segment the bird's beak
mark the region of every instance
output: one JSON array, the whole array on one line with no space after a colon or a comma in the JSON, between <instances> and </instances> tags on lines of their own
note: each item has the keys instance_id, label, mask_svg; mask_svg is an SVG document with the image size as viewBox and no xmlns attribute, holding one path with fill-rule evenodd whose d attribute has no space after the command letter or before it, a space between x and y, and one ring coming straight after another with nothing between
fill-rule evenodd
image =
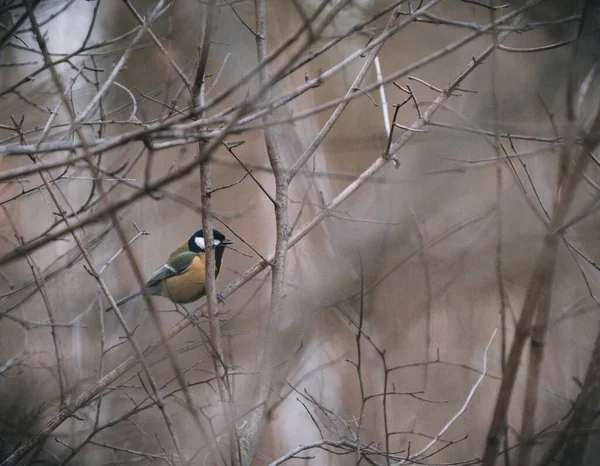
<instances>
[{"instance_id":1,"label":"bird's beak","mask_svg":"<svg viewBox=\"0 0 600 466\"><path fill-rule=\"evenodd\" d=\"M226 238L221 241L220 245L229 245L233 243L232 239Z\"/></svg>"}]
</instances>

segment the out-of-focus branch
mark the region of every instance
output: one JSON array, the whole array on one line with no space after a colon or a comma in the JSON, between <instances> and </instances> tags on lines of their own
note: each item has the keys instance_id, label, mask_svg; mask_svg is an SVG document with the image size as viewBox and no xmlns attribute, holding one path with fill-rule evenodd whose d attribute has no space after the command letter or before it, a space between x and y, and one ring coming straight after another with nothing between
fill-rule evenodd
<instances>
[{"instance_id":1,"label":"out-of-focus branch","mask_svg":"<svg viewBox=\"0 0 600 466\"><path fill-rule=\"evenodd\" d=\"M530 337L529 363L523 408L521 432L521 444L519 449L518 464L524 466L529 465L532 445L535 440L535 422L541 373L550 316L552 284L554 276L558 246L566 216L575 196L575 192L596 145L591 136L600 126L600 112L596 105L592 120L591 128L586 128L583 142L577 151L576 162L573 167L568 166L573 155L568 146L563 147L560 154L557 182L553 206L553 214L548 225L543 247L529 284L514 339L505 368L503 380L498 395L487 439L483 460L483 466L492 466L495 462L500 443L505 433L511 397L526 339ZM570 79L567 89L567 136L571 139L575 138L575 114L572 109L576 99ZM581 33L586 21L582 21L579 28ZM574 65L569 75L572 79L574 71ZM578 462L573 458L569 457L569 461ZM586 1L586 8L592 5ZM530 327L535 318L534 328Z\"/></svg>"},{"instance_id":2,"label":"out-of-focus branch","mask_svg":"<svg viewBox=\"0 0 600 466\"><path fill-rule=\"evenodd\" d=\"M0 38L0 48L3 48L6 43L13 35L19 28L28 18L28 14L26 10L4 34ZM34 8L43 0L35 0L31 5L32 8Z\"/></svg>"},{"instance_id":3,"label":"out-of-focus branch","mask_svg":"<svg viewBox=\"0 0 600 466\"><path fill-rule=\"evenodd\" d=\"M143 22L142 26L123 54L98 92L94 96L86 107L75 119L74 125L77 125L84 121L90 113L94 110L106 93L129 58L135 46L144 35L152 22L156 20L164 10L163 8L164 2L159 2L157 6L153 10L146 21ZM49 60L47 63L52 73L55 68L51 66Z\"/></svg>"},{"instance_id":4,"label":"out-of-focus branch","mask_svg":"<svg viewBox=\"0 0 600 466\"><path fill-rule=\"evenodd\" d=\"M71 234L87 263L90 273L96 280L109 301L135 352L137 357L142 365L150 383L157 401L157 405L162 414L179 456L183 459L178 438L174 430L172 421L165 407L153 376L140 348L128 327L106 284L98 272L87 249L77 233L73 230ZM50 61L44 37L38 27L33 8L28 5L27 10L33 30L46 62ZM50 67L53 80L63 104L68 110L72 121L75 122L75 115L55 68ZM44 173L40 171L39 175L66 225L70 226L70 221L53 188L47 180ZM2 464L11 465L18 461L19 448ZM85 142L85 137L76 124L75 128L81 140ZM118 218L113 214L114 219L118 224ZM93 169L93 163L90 163L89 167ZM157 6L161 6L161 0Z\"/></svg>"},{"instance_id":5,"label":"out-of-focus branch","mask_svg":"<svg viewBox=\"0 0 600 466\"><path fill-rule=\"evenodd\" d=\"M560 237L560 229L574 199L574 194L589 159L588 153L596 144L585 144L578 156L577 162L566 179L546 234L543 246L538 258L528 286L521 313L517 326L514 339L509 353L505 372L496 401L494 412L487 438L483 461L483 466L493 466L496 459L506 423L506 413L509 408L511 397L525 344L532 331L531 325L537 311L541 313L539 321L540 325L547 325L548 319L549 305L548 296L553 279L558 244ZM529 397L534 396L539 379L539 367L543 353L534 355L533 368L530 372L528 384ZM533 419L535 404L526 410L523 414ZM539 340L541 335L537 335L538 340L533 343L543 346L543 341ZM537 310L542 300L544 307Z\"/></svg>"},{"instance_id":6,"label":"out-of-focus branch","mask_svg":"<svg viewBox=\"0 0 600 466\"><path fill-rule=\"evenodd\" d=\"M67 374L64 368L64 355L60 336L57 331L56 325L55 313L49 298L46 284L38 266L33 260L31 256L27 255L26 260L31 270L32 275L43 301L47 312L52 336L57 366L57 376L59 388L60 406L64 406L66 393L69 388ZM22 237L19 233L15 224L7 209L3 207L4 213L11 226L19 244L22 244Z\"/></svg>"},{"instance_id":7,"label":"out-of-focus branch","mask_svg":"<svg viewBox=\"0 0 600 466\"><path fill-rule=\"evenodd\" d=\"M544 0L532 0L529 4L515 10L496 20L493 24L487 25L476 31L455 41L427 56L419 59L414 62L374 83L364 86L361 90L330 101L282 120L276 120L271 124L278 124L300 120L337 106L344 101L354 99L378 88L382 85L387 84L429 64L459 49L484 34L489 32L494 27L510 21ZM405 22L402 22L395 27L390 29L388 33L377 38L364 47L345 58L342 62L316 77L294 91L295 94L302 94L306 88L310 88L342 69L344 65L368 52L405 26ZM242 125L262 114L266 109L249 116L240 121ZM427 10L421 9L414 12L414 14L422 13ZM246 128L254 128L249 124Z\"/></svg>"},{"instance_id":8,"label":"out-of-focus branch","mask_svg":"<svg viewBox=\"0 0 600 466\"><path fill-rule=\"evenodd\" d=\"M400 17L402 6L395 9L379 39L376 46L371 50L360 71L344 97L326 123L312 142L302 155L290 169L289 180L291 181L299 171L321 145L329 132L333 127L349 104L352 96L361 92L360 87L373 63L378 55L385 42L384 39L390 36L390 31L395 27L397 22ZM407 25L418 18L418 14L413 14L398 27ZM432 0L426 5L422 7L421 12L423 12L430 8L441 0ZM383 79L379 80L381 88L383 88Z\"/></svg>"},{"instance_id":9,"label":"out-of-focus branch","mask_svg":"<svg viewBox=\"0 0 600 466\"><path fill-rule=\"evenodd\" d=\"M265 146L275 180L275 199L274 206L276 226L276 240L274 256L271 262L271 299L268 313L260 331L262 336L260 340L265 344L260 345L257 363L260 374L257 390L253 404L256 407L252 413L241 440L242 454L242 465L250 466L258 442L267 409L276 360L276 335L279 324L279 318L283 305L285 289L285 268L289 239L288 196L288 178L280 151L278 138L274 127L266 126L264 132ZM268 26L266 0L255 0L256 30L255 38L259 63L265 61L268 56ZM265 64L258 74L261 85L270 82L272 78L269 65ZM267 126L272 118L270 114L264 114L263 121ZM266 99L270 99L270 89L265 94Z\"/></svg>"},{"instance_id":10,"label":"out-of-focus branch","mask_svg":"<svg viewBox=\"0 0 600 466\"><path fill-rule=\"evenodd\" d=\"M184 123L184 121L196 116L207 108L199 108L147 125L143 128L116 136L89 141L92 154L96 154L125 145L133 141L147 141L155 138L183 138L174 145L181 145L196 141L202 137L218 137L219 132L210 132L210 134L194 134L185 139L186 131L206 125L223 123L234 108L229 108L207 119ZM476 31L434 53L415 62L385 78L380 82L366 86L359 92L352 93L348 96L323 104L285 120L271 120L271 125L303 119L353 99L407 74L432 62L460 48L490 30L492 26L486 26L479 31ZM363 48L352 54L341 62L289 94L267 102L258 110L239 120L236 124L245 125L244 129L254 129L248 123L282 106L311 89L318 86L326 79L360 56L376 47L393 34L398 32L406 23L404 21ZM0 154L11 155L27 155L33 151L48 152L73 149L81 147L79 141L57 141L44 144L36 149L31 145L27 146L12 145L8 146L0 146ZM530 7L523 7L500 18L493 24L497 25L505 23ZM235 90L232 88L211 101L210 105L215 105ZM285 64L273 79L275 83L287 75ZM281 54L280 47L264 62L268 63ZM532 6L544 0L533 0ZM173 132L165 131L175 125ZM426 9L414 12L415 16ZM239 81L236 86L242 85L245 81ZM265 126L263 122L258 128ZM250 79L251 74L245 78ZM172 143L167 147L173 147Z\"/></svg>"},{"instance_id":11,"label":"out-of-focus branch","mask_svg":"<svg viewBox=\"0 0 600 466\"><path fill-rule=\"evenodd\" d=\"M171 57L170 55L150 28L148 28L147 32L155 44L168 61L176 73L184 83L190 92L192 88L192 84L183 71ZM144 20L138 12L133 5L130 0L123 0L123 1L127 7L135 17L140 24L144 27Z\"/></svg>"},{"instance_id":12,"label":"out-of-focus branch","mask_svg":"<svg viewBox=\"0 0 600 466\"><path fill-rule=\"evenodd\" d=\"M575 465L579 465L591 436L598 435L593 432L593 426L597 419L598 406L600 405L600 330L596 336L591 359L587 369L582 388L573 408L573 413L563 431L559 434L538 464L540 466L548 466L561 458L568 459Z\"/></svg>"},{"instance_id":13,"label":"out-of-focus branch","mask_svg":"<svg viewBox=\"0 0 600 466\"><path fill-rule=\"evenodd\" d=\"M81 221L71 220L69 224L59 232L51 234L34 244L30 251L80 227L89 224L107 214L112 215L120 208L127 206L134 201L152 193L154 189L159 189L189 173L204 161L204 157L211 153L238 124L240 116L247 114L250 107L255 110L259 107L254 106L259 96L267 94L269 87L285 73L285 66L271 77L267 75L259 92L235 106L232 112L220 116L220 123L225 123L225 127L218 131L214 131L200 135L201 130L194 136L211 138L201 147L199 159L185 164L182 169L160 179L156 183L147 185L146 190L140 190L122 201L116 202L99 209L96 213L85 218ZM277 261L277 257L282 255L285 263L285 251L296 243L322 221L332 215L335 211L349 196L353 194L387 163L387 158L380 157L364 172L326 206L317 216L301 227L295 235L288 240L285 248L280 247L279 239L274 253L268 256L266 261L261 261L251 268L238 280L230 284L224 296L228 296L251 280L260 272L264 270L272 263ZM102 378L68 405L63 407L53 416L49 420L41 431L39 436L35 436L23 444L24 448L18 450L21 458L38 445L58 426L66 419L73 415L79 409L87 404L111 383L137 364L139 359L132 357ZM409 128L394 144L390 138L390 153L396 153L421 129L430 121L432 116L438 109L443 107L445 101L452 96L459 83L485 59L485 55L477 58L469 64L466 71L443 92L423 115L416 121ZM198 122L188 123L191 114L203 116L201 109L202 105L188 113L173 118L167 123L152 124L140 131L133 132L117 142L121 146L137 139L131 137L135 134L139 141L153 132L166 131L184 131L183 127L191 129L193 124L204 130L203 125ZM373 453L369 446L354 442L349 442L345 452L356 452L367 455ZM172 338L190 325L190 321L184 320L166 332L166 338ZM89 154L96 153L96 148L92 149L84 148L84 155L74 155L73 159L89 161ZM6 261L24 254L31 245L27 245L22 249L15 251L13 255L6 256L1 259ZM144 353L144 357L162 346L164 340L158 339ZM263 126L268 128L280 123L272 118L263 119ZM273 361L269 360L267 364L267 370L272 372ZM254 442L259 438L260 428L255 430ZM173 124L185 122L181 128L173 128ZM210 224L203 224L209 235L211 231ZM45 168L38 168L33 172L45 173ZM102 179L99 171L93 178L98 180ZM280 229L278 224L277 235L287 233ZM257 426L262 423L261 417L257 415ZM448 54L455 48L445 49L444 54ZM270 58L265 58L262 63L270 63ZM105 202L106 191L102 195L102 202ZM210 182L210 173L206 173L206 179ZM271 304L272 309L277 301L272 299ZM265 387L269 388L269 382L261 383ZM276 208L279 208L279 200L275 199ZM245 460L250 461L253 455L249 455ZM108 144L115 144L114 140L110 142L102 141ZM430 58L434 60L443 54ZM426 61L419 61L420 67ZM268 108L264 107L260 110L265 112ZM265 399L268 401L268 390ZM293 454L285 458L293 458ZM283 105L283 100L277 103ZM252 116L258 118L257 113ZM68 165L72 162L68 162L63 165ZM386 437L388 432L386 424ZM385 452L390 452L388 447ZM263 38L266 42L266 34ZM275 293L275 286L272 292ZM270 330L275 331L276 327ZM270 314L276 316L276 313ZM90 168L94 167L93 163ZM318 32L318 28L314 29Z\"/></svg>"},{"instance_id":14,"label":"out-of-focus branch","mask_svg":"<svg viewBox=\"0 0 600 466\"><path fill-rule=\"evenodd\" d=\"M559 459L568 460L569 464L579 466L582 462L590 437L594 435L592 431L594 424L597 420L598 407L600 406L600 331L598 331L596 337L590 361L587 368L580 393L575 402L572 415L561 433L554 441L539 463L540 466L546 466ZM594 150L599 146L594 136L600 129L600 109L597 104L593 110L591 122L585 129L585 135L578 161L570 175L571 179L579 174L575 170L579 169L582 177L585 165L592 157ZM574 187L568 184L570 178L565 181L566 186L558 191L562 199L568 196L573 197ZM547 332L548 310L542 308L539 312L546 311L542 317L543 331ZM571 222L564 222L554 231L558 234L562 234ZM537 325L535 331L538 331ZM573 95L569 96L574 99Z\"/></svg>"}]
</instances>

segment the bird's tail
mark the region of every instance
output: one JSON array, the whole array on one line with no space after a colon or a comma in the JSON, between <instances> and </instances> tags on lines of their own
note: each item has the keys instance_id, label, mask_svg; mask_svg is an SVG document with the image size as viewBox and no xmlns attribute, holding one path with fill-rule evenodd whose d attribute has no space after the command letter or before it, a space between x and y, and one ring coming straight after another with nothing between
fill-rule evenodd
<instances>
[{"instance_id":1,"label":"bird's tail","mask_svg":"<svg viewBox=\"0 0 600 466\"><path fill-rule=\"evenodd\" d=\"M142 294L142 290L141 289L123 298L116 302L117 306L120 307L121 305L126 303L133 299ZM105 312L112 310L112 307L108 307L110 308L105 309Z\"/></svg>"}]
</instances>

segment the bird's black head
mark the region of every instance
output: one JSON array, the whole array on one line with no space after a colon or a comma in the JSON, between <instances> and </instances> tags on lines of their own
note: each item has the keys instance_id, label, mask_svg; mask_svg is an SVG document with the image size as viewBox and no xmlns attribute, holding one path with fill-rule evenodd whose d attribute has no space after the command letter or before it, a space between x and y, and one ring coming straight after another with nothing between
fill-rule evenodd
<instances>
[{"instance_id":1,"label":"bird's black head","mask_svg":"<svg viewBox=\"0 0 600 466\"><path fill-rule=\"evenodd\" d=\"M204 233L202 228L189 237L188 244L189 250L193 252L199 253L205 251L205 244ZM219 230L213 229L213 244L216 250L222 252L225 246L232 243L233 241L225 237Z\"/></svg>"}]
</instances>

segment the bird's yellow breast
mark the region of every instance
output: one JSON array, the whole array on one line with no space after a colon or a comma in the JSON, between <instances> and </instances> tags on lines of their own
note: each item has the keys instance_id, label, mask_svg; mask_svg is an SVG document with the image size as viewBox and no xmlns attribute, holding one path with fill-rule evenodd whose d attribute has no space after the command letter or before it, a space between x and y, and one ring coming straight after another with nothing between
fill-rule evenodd
<instances>
[{"instance_id":1,"label":"bird's yellow breast","mask_svg":"<svg viewBox=\"0 0 600 466\"><path fill-rule=\"evenodd\" d=\"M177 303L186 303L195 301L201 298L205 293L205 266L204 253L194 257L191 265L186 271L179 275L165 279L164 290L166 297Z\"/></svg>"}]
</instances>

